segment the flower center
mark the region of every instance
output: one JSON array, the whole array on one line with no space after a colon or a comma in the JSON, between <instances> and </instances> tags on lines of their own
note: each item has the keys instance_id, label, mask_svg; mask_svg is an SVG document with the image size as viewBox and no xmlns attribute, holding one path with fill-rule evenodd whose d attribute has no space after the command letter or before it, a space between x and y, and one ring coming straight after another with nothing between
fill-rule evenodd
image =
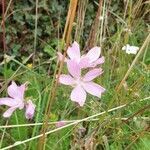
<instances>
[{"instance_id":1,"label":"flower center","mask_svg":"<svg viewBox=\"0 0 150 150\"><path fill-rule=\"evenodd\" d=\"M82 86L83 84L83 79L81 78L79 78L75 80L75 86L79 85Z\"/></svg>"}]
</instances>

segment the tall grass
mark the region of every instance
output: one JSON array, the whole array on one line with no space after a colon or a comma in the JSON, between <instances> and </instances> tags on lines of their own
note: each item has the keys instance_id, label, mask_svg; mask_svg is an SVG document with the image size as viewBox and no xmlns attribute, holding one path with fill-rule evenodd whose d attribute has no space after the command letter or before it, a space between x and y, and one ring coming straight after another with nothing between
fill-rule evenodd
<instances>
[{"instance_id":1,"label":"tall grass","mask_svg":"<svg viewBox=\"0 0 150 150\"><path fill-rule=\"evenodd\" d=\"M109 150L122 150L126 149L141 150L148 150L150 145L149 142L149 120L150 81L149 77L150 73L149 59L150 53L149 45L150 41L149 26L146 17L148 13L148 2L140 0L136 0L136 3L130 0L122 2L116 1L92 1L72 0L65 6L68 10L67 14L63 12L59 12L59 14L64 13L64 18L58 18L58 32L59 36L55 51L60 50L64 52L64 59L66 55L66 51L69 45L75 40L79 42L83 53L84 53L94 46L101 46L103 55L105 56L105 62L102 67L104 71L103 75L99 77L96 81L105 87L106 91L100 99L88 95L86 102L84 107L79 107L70 100L70 88L58 84L58 78L56 80L56 73L58 77L62 72L67 72L63 62L59 63L56 56L56 51L52 58L38 56L38 61L35 55L39 55L38 50L38 42L52 46L38 36L38 25L43 23L38 20L42 11L38 12L43 5L37 0L35 4L35 24L33 47L33 53L24 60L20 59L16 56L12 58L13 53L8 53L5 57L5 62L0 64L0 77L2 76L0 93L0 97L6 96L6 90L11 80L15 80L21 83L28 81L28 89L26 93L26 97L32 99L36 105L36 111L34 119L30 121L26 120L23 112L19 110L9 119L4 119L1 114L0 129L0 136L1 134L0 145L1 149L28 149L34 150L38 149L53 150L81 149L98 150L104 149ZM122 51L122 47L128 43L141 47L136 55L129 55ZM11 8L11 0L10 0L3 14L2 24L4 24L4 19L9 22L9 15L13 13L7 14ZM62 119L66 124L61 127L56 127L56 124ZM33 56L34 62L30 68L28 64L32 63L31 59ZM6 109L0 106L0 114ZM63 23L63 34L61 26L65 19L65 26ZM41 48L40 53L45 54ZM49 2L44 1L44 6ZM45 10L50 12L51 11L44 7ZM3 36L4 43L6 34ZM53 26L51 30L56 30Z\"/></svg>"}]
</instances>

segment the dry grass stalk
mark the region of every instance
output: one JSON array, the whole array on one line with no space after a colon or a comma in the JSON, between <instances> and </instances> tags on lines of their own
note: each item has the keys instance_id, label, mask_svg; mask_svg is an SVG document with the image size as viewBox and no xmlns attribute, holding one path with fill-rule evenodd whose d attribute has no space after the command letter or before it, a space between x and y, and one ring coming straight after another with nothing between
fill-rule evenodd
<instances>
[{"instance_id":1,"label":"dry grass stalk","mask_svg":"<svg viewBox=\"0 0 150 150\"><path fill-rule=\"evenodd\" d=\"M53 88L51 90L50 100L47 106L46 112L45 115L45 120L43 124L42 132L43 136L41 137L39 141L39 145L38 149L41 150L43 149L45 144L46 134L45 134L47 130L48 126L49 117L50 111L50 109L54 101L57 88L58 83L58 79L61 73L63 67L64 59L66 55L66 51L69 45L70 41L71 34L73 25L73 23L75 16L77 5L78 0L71 0L70 3L69 9L68 12L67 19L64 32L63 39L64 40L66 44L64 52L63 59L60 64L57 74L57 78L58 77L55 82L53 86L52 86Z\"/></svg>"},{"instance_id":2,"label":"dry grass stalk","mask_svg":"<svg viewBox=\"0 0 150 150\"><path fill-rule=\"evenodd\" d=\"M125 75L120 83L116 88L117 93L119 90L120 92L120 90L123 85L125 81L128 77L130 73L137 61L139 57L142 53L146 46L149 44L150 40L150 32L149 34L145 40L141 48L136 56L133 61L131 65L127 71Z\"/></svg>"},{"instance_id":3,"label":"dry grass stalk","mask_svg":"<svg viewBox=\"0 0 150 150\"><path fill-rule=\"evenodd\" d=\"M103 0L99 0L99 5L95 19L92 25L88 40L87 39L86 47L85 45L84 50L86 50L92 48L94 46L95 46L97 39L96 41L97 36L97 32L99 27L99 22L100 24L99 18L101 15L102 8Z\"/></svg>"},{"instance_id":4,"label":"dry grass stalk","mask_svg":"<svg viewBox=\"0 0 150 150\"><path fill-rule=\"evenodd\" d=\"M80 40L81 36L82 37L84 26L84 20L87 7L88 1L89 0L86 0L82 1L84 0L79 0L77 14L76 28L75 35L75 42L76 40L79 44Z\"/></svg>"}]
</instances>

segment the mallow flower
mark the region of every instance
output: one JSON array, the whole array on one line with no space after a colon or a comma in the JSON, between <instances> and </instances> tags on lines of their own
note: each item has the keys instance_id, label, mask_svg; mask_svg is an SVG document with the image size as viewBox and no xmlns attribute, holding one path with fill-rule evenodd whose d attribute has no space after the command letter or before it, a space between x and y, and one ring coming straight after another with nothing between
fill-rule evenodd
<instances>
[{"instance_id":1,"label":"mallow flower","mask_svg":"<svg viewBox=\"0 0 150 150\"><path fill-rule=\"evenodd\" d=\"M86 93L86 92L92 95L96 96L100 98L102 93L106 90L105 89L99 85L91 81L103 73L101 69L96 68L91 70L88 72L82 77L81 74L81 69L79 65L76 61L70 60L67 61L67 66L69 73L68 75L62 74L61 74L59 78L59 82L63 84L72 86L73 88L73 89L70 96L71 100L78 103L81 106L83 106L85 102L87 94Z\"/></svg>"},{"instance_id":2,"label":"mallow flower","mask_svg":"<svg viewBox=\"0 0 150 150\"><path fill-rule=\"evenodd\" d=\"M123 45L122 50L125 50L127 54L136 54L139 49L139 47L135 46L131 46L128 44L124 46Z\"/></svg>"},{"instance_id":3,"label":"mallow flower","mask_svg":"<svg viewBox=\"0 0 150 150\"><path fill-rule=\"evenodd\" d=\"M84 68L95 67L100 64L104 63L104 59L103 55L101 58L100 56L101 52L101 48L99 47L94 47L86 54L81 56L79 45L76 41L75 41L70 48L69 46L67 50L67 56L68 54L69 58L65 58L65 60L63 61L67 62L68 60L72 60L78 63L80 67L80 68ZM60 61L62 60L63 56L60 52L56 53L58 54L58 57Z\"/></svg>"},{"instance_id":4,"label":"mallow flower","mask_svg":"<svg viewBox=\"0 0 150 150\"><path fill-rule=\"evenodd\" d=\"M34 105L31 100L28 100L26 104L26 108L25 117L28 119L32 119L34 115L36 105L35 107L35 103Z\"/></svg>"},{"instance_id":5,"label":"mallow flower","mask_svg":"<svg viewBox=\"0 0 150 150\"><path fill-rule=\"evenodd\" d=\"M3 117L8 118L9 118L16 109L20 109L20 110L24 108L24 106L26 106L25 100L24 99L24 95L26 88L26 84L22 84L21 86L17 86L17 85L13 80L11 84L7 89L7 92L9 96L9 97L0 98L0 105L5 105L9 107L5 112L4 111ZM31 108L30 110L32 113L33 109L33 108Z\"/></svg>"}]
</instances>

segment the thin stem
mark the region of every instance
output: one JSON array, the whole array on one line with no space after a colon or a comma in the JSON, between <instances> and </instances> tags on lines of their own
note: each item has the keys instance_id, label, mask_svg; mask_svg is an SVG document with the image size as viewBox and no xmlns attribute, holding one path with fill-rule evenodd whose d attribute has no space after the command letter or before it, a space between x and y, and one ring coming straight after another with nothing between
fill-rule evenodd
<instances>
[{"instance_id":1,"label":"thin stem","mask_svg":"<svg viewBox=\"0 0 150 150\"><path fill-rule=\"evenodd\" d=\"M6 129L5 127L1 137L0 144L0 149L2 146L3 140L5 135ZM6 127L8 123L8 119L6 122Z\"/></svg>"},{"instance_id":2,"label":"thin stem","mask_svg":"<svg viewBox=\"0 0 150 150\"><path fill-rule=\"evenodd\" d=\"M132 69L137 61L139 57L142 53L146 46L147 45L149 44L150 38L150 32L149 34L145 40L141 48L133 61L131 65L127 71L124 77L117 88L116 89L117 92L120 90L123 84L128 77Z\"/></svg>"},{"instance_id":3,"label":"thin stem","mask_svg":"<svg viewBox=\"0 0 150 150\"><path fill-rule=\"evenodd\" d=\"M100 46L102 46L103 34L104 20L105 19L107 18L105 18L106 16L105 12L107 11L105 11L106 7L105 9L106 5L106 1L104 0L104 3L102 9L102 15L103 19L101 21L100 36ZM100 17L101 17L101 16L100 15Z\"/></svg>"},{"instance_id":4,"label":"thin stem","mask_svg":"<svg viewBox=\"0 0 150 150\"><path fill-rule=\"evenodd\" d=\"M40 113L41 108L41 104L42 98L39 90L37 90L39 97L38 106L37 104L37 109L36 122L38 122L40 115L41 111ZM36 128L38 127L36 126L35 125L32 133L32 137L36 135L36 131L40 129ZM30 150L32 145L32 141L29 145L29 148L28 149Z\"/></svg>"},{"instance_id":5,"label":"thin stem","mask_svg":"<svg viewBox=\"0 0 150 150\"><path fill-rule=\"evenodd\" d=\"M40 123L36 123L26 124L10 125L6 125L0 126L0 129L4 128L3 129L7 128L11 128L26 127L36 126L40 126L44 123L41 122ZM61 122L63 122L67 124L67 123L71 123L74 122L79 121L79 119L77 120L65 120ZM129 119L130 118L124 117L120 118L114 118L112 119L119 120L120 119L125 121ZM54 125L60 122L61 121L56 121L58 122L48 122L48 125ZM98 118L94 118L96 119L85 120L89 122L93 121L97 121L100 119ZM150 118L148 117L140 117L141 119L146 120L150 120Z\"/></svg>"},{"instance_id":6,"label":"thin stem","mask_svg":"<svg viewBox=\"0 0 150 150\"><path fill-rule=\"evenodd\" d=\"M63 36L63 39L66 39L66 46L64 52L63 58L61 62L60 63L59 70L58 68L57 78L52 87L50 95L50 100L47 106L45 117L44 123L43 124L42 133L43 133L41 137L42 137L39 142L39 150L43 149L43 148L45 141L46 136L45 136L46 134L45 133L47 129L48 125L47 123L48 123L50 111L52 104L54 103L56 91L57 90L58 80L61 73L63 67L64 61L66 54L66 52L70 42L71 33L72 31L73 23L75 16L78 0L71 0L68 13L67 19L69 18L69 22L67 21L66 26L68 26L68 29L66 33L63 33L67 36ZM57 60L57 64L58 66L58 62ZM55 75L54 77L56 77Z\"/></svg>"},{"instance_id":7,"label":"thin stem","mask_svg":"<svg viewBox=\"0 0 150 150\"><path fill-rule=\"evenodd\" d=\"M6 9L4 16L6 17L8 11L13 0L10 0Z\"/></svg>"},{"instance_id":8,"label":"thin stem","mask_svg":"<svg viewBox=\"0 0 150 150\"><path fill-rule=\"evenodd\" d=\"M5 54L6 52L6 45L5 32L6 32L5 29L5 0L2 0L2 24L3 38L3 48Z\"/></svg>"},{"instance_id":9,"label":"thin stem","mask_svg":"<svg viewBox=\"0 0 150 150\"><path fill-rule=\"evenodd\" d=\"M34 39L34 52L33 59L33 63L34 65L35 57L36 50L37 40L37 33L38 19L38 0L36 0L36 5L35 12L36 10L35 19L35 26Z\"/></svg>"},{"instance_id":10,"label":"thin stem","mask_svg":"<svg viewBox=\"0 0 150 150\"><path fill-rule=\"evenodd\" d=\"M16 124L19 124L18 117L17 118L17 113L15 111L15 114ZM20 130L21 129L17 128L19 137L19 139L21 139Z\"/></svg>"},{"instance_id":11,"label":"thin stem","mask_svg":"<svg viewBox=\"0 0 150 150\"><path fill-rule=\"evenodd\" d=\"M107 110L109 111L104 111L88 117L81 119L66 125L55 129L47 132L46 131L45 135L49 135L50 134L58 131L71 126L75 125L84 121L86 121L90 119L92 119L96 117L98 117L107 113L122 109L123 108L127 106L130 106L137 103L138 102L142 102L146 100L150 99L150 97L148 97L143 99L142 99L138 101L135 101L129 104L130 103L122 105L121 105L117 107ZM17 146L28 142L39 138L43 136L43 134L40 134L40 135L33 137L23 141L18 141L11 145L3 148L2 150L6 150Z\"/></svg>"}]
</instances>

